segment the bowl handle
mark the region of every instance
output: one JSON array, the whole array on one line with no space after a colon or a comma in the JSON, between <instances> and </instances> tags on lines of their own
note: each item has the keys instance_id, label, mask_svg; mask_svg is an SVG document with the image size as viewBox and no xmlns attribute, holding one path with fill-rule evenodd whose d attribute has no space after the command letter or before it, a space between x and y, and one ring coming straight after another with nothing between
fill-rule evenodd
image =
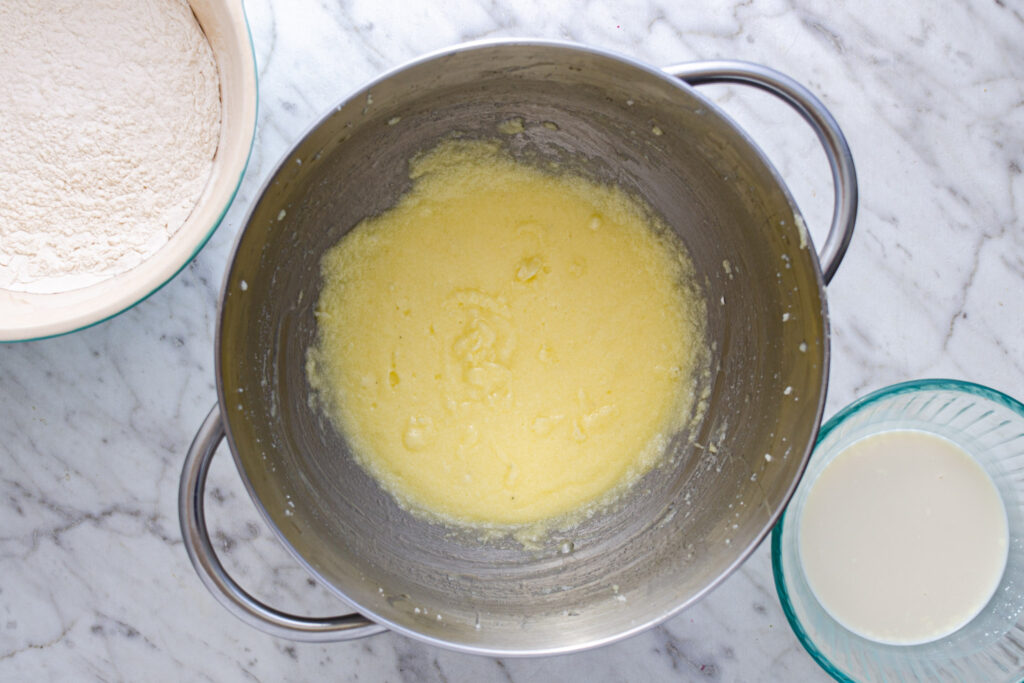
<instances>
[{"instance_id":1,"label":"bowl handle","mask_svg":"<svg viewBox=\"0 0 1024 683\"><path fill-rule=\"evenodd\" d=\"M834 275L846 252L853 233L857 210L858 190L855 167L849 147L836 121L817 97L795 80L777 71L755 63L726 60L718 60L678 64L663 68L665 72L694 86L712 83L735 83L754 86L778 97L798 112L813 128L824 148L832 173L835 200L831 226L819 259L824 280L827 284Z\"/></svg>"},{"instance_id":2,"label":"bowl handle","mask_svg":"<svg viewBox=\"0 0 1024 683\"><path fill-rule=\"evenodd\" d=\"M185 548L193 565L201 580L219 602L230 612L248 624L273 636L307 642L325 642L347 640L377 634L387 629L358 614L319 618L296 616L281 612L264 604L251 596L229 576L216 556L205 521L203 497L208 470L212 457L226 433L219 407L215 405L201 426L187 454L181 477L178 500L181 529Z\"/></svg>"}]
</instances>

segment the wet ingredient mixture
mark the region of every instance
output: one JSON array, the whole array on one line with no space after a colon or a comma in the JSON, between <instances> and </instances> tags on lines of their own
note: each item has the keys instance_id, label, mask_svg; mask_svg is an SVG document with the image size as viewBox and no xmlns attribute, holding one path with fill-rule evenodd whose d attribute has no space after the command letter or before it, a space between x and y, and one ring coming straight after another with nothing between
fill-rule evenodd
<instances>
[{"instance_id":1,"label":"wet ingredient mixture","mask_svg":"<svg viewBox=\"0 0 1024 683\"><path fill-rule=\"evenodd\" d=\"M935 640L956 631L980 612L995 592L1006 565L1009 544L1006 512L996 486L978 462L956 444L933 434L911 430L895 430L866 437L846 448L825 468L809 492L800 523L799 552L810 586L823 607L840 623L865 638L891 644L915 644Z\"/></svg>"},{"instance_id":2,"label":"wet ingredient mixture","mask_svg":"<svg viewBox=\"0 0 1024 683\"><path fill-rule=\"evenodd\" d=\"M472 526L516 526L576 515L607 502L660 460L669 437L693 416L693 379L702 359L704 306L689 284L690 266L676 239L630 195L565 172L551 173L511 160L495 142L448 141L411 162L412 189L394 208L355 227L322 259L323 288L317 306L318 340L307 356L310 383L361 463L403 506L436 519Z\"/></svg>"}]
</instances>

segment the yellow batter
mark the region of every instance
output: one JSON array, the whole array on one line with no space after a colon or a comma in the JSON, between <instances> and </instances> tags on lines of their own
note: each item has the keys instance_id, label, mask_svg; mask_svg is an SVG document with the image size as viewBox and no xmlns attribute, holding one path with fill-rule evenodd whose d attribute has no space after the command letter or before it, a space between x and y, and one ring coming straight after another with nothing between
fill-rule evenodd
<instances>
[{"instance_id":1,"label":"yellow batter","mask_svg":"<svg viewBox=\"0 0 1024 683\"><path fill-rule=\"evenodd\" d=\"M325 255L322 265L323 287L317 307L318 341L308 354L308 377L338 428L347 436L361 465L409 509L451 522L487 527L531 524L570 516L606 502L658 461L668 437L691 416L693 377L702 347L704 307L685 284L690 271L687 259L663 225L653 224L640 204L621 191L566 174L553 174L510 160L496 143L448 141L412 162L413 188L393 209L359 224Z\"/></svg>"}]
</instances>

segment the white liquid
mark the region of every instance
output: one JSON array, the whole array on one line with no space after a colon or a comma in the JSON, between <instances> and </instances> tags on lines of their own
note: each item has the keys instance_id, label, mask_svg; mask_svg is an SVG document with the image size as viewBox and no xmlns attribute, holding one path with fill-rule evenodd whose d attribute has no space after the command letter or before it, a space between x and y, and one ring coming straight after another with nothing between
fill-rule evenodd
<instances>
[{"instance_id":1,"label":"white liquid","mask_svg":"<svg viewBox=\"0 0 1024 683\"><path fill-rule=\"evenodd\" d=\"M1008 527L1005 509L995 485L979 464L961 448L940 437L919 431L901 430L871 435L847 447L823 471L809 492L800 520L799 552L808 583L822 607L844 627L868 639L891 644L916 644L935 640L954 632L975 617L993 596L1005 568L1008 552Z\"/></svg>"}]
</instances>

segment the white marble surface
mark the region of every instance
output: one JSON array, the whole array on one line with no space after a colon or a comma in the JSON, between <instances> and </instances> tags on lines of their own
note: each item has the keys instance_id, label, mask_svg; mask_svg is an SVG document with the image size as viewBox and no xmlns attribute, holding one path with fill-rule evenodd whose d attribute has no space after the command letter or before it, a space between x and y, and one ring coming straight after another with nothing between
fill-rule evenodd
<instances>
[{"instance_id":1,"label":"white marble surface","mask_svg":"<svg viewBox=\"0 0 1024 683\"><path fill-rule=\"evenodd\" d=\"M233 237L255 192L282 154L325 109L378 73L419 54L463 40L497 36L547 36L607 47L658 64L724 56L761 62L789 73L819 94L846 130L861 179L860 219L851 249L828 293L833 325L832 374L827 413L880 386L909 378L947 376L970 379L1024 397L1024 7L1019 0L868 1L802 0L567 2L460 0L407 4L391 0L246 0L262 83L257 144L240 194L223 225L192 265L147 302L100 326L58 339L0 346L0 680L644 681L648 680L809 681L825 678L789 631L773 589L767 544L707 599L657 629L600 650L549 659L493 659L450 653L390 634L346 644L296 645L254 632L224 611L201 586L182 549L176 513L177 482L183 454L214 399L213 340L217 292ZM277 545L251 505L229 458L222 452L213 467L208 511L224 560L245 585L275 604L322 615L340 609L329 593L314 585ZM706 91L749 130L785 176L819 241L832 206L825 156L796 116L764 95L716 86Z\"/></svg>"}]
</instances>

